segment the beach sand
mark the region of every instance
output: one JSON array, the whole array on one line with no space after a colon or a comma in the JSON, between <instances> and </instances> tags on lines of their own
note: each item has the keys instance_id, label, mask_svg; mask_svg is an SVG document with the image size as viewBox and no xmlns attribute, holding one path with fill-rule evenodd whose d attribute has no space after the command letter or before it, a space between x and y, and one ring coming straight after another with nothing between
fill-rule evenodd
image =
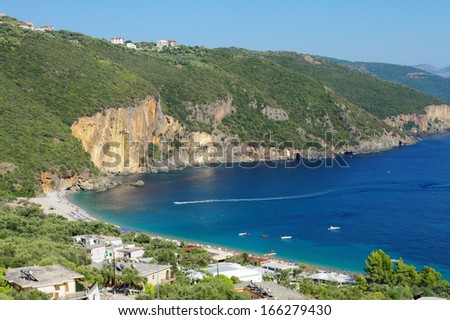
<instances>
[{"instance_id":1,"label":"beach sand","mask_svg":"<svg viewBox=\"0 0 450 320\"><path fill-rule=\"evenodd\" d=\"M66 218L71 221L80 220L85 220L90 221L97 220L84 210L78 207L69 201L66 197L66 192L58 192L54 191L43 196L27 199L31 202L40 205L46 214L55 214L60 215Z\"/></svg>"}]
</instances>

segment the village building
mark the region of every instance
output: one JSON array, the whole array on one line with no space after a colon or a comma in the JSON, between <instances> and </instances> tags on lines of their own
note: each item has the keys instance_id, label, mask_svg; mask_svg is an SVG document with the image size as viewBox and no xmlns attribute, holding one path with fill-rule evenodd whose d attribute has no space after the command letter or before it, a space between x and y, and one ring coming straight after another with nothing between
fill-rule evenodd
<instances>
[{"instance_id":1,"label":"village building","mask_svg":"<svg viewBox=\"0 0 450 320\"><path fill-rule=\"evenodd\" d=\"M307 300L307 297L295 291L280 285L274 282L262 282L257 284L253 282L243 282L235 285L235 290L239 292L244 292L250 295L252 299L277 300Z\"/></svg>"},{"instance_id":2,"label":"village building","mask_svg":"<svg viewBox=\"0 0 450 320\"><path fill-rule=\"evenodd\" d=\"M156 46L159 50L160 49L164 47L175 47L176 45L176 40L159 40L156 42Z\"/></svg>"},{"instance_id":3,"label":"village building","mask_svg":"<svg viewBox=\"0 0 450 320\"><path fill-rule=\"evenodd\" d=\"M208 268L204 268L203 270L214 275L215 276L219 274L224 275L229 278L233 276L237 277L242 281L246 281L263 282L263 275L268 271L254 266L242 266L236 263L230 263L224 262L226 263L218 263L210 264Z\"/></svg>"},{"instance_id":4,"label":"village building","mask_svg":"<svg viewBox=\"0 0 450 320\"><path fill-rule=\"evenodd\" d=\"M135 44L131 42L127 42L126 45L127 48L133 49L137 49L137 48L136 44Z\"/></svg>"},{"instance_id":5,"label":"village building","mask_svg":"<svg viewBox=\"0 0 450 320\"><path fill-rule=\"evenodd\" d=\"M113 44L122 44L123 46L124 42L124 38L120 37L114 37L110 39L110 42Z\"/></svg>"},{"instance_id":6,"label":"village building","mask_svg":"<svg viewBox=\"0 0 450 320\"><path fill-rule=\"evenodd\" d=\"M40 27L37 29L44 31L54 31L54 26L46 25Z\"/></svg>"},{"instance_id":7,"label":"village building","mask_svg":"<svg viewBox=\"0 0 450 320\"><path fill-rule=\"evenodd\" d=\"M314 283L318 284L335 283L339 284L340 285L346 284L350 285L354 284L354 280L351 276L344 274L339 274L335 272L320 271L318 272L310 275L306 278L312 279Z\"/></svg>"},{"instance_id":8,"label":"village building","mask_svg":"<svg viewBox=\"0 0 450 320\"><path fill-rule=\"evenodd\" d=\"M106 250L106 249L105 245L89 245L82 247L83 251L84 249L90 258L91 258L92 262L101 262L105 260Z\"/></svg>"},{"instance_id":9,"label":"village building","mask_svg":"<svg viewBox=\"0 0 450 320\"><path fill-rule=\"evenodd\" d=\"M35 30L34 24L30 22L29 23L21 22L19 23L17 23L16 26L26 29L33 30Z\"/></svg>"},{"instance_id":10,"label":"village building","mask_svg":"<svg viewBox=\"0 0 450 320\"><path fill-rule=\"evenodd\" d=\"M73 237L73 238L76 244L79 244L84 246L91 245L95 245L102 244L106 246L117 246L122 245L122 239L118 237L111 236L97 235L80 235Z\"/></svg>"},{"instance_id":11,"label":"village building","mask_svg":"<svg viewBox=\"0 0 450 320\"><path fill-rule=\"evenodd\" d=\"M4 276L4 278L10 285L18 290L27 291L34 289L41 291L50 295L54 299L81 299L86 298L86 292L83 286L77 281L81 280L84 276L70 269L60 265L54 265L50 266L37 266L14 268L9 268Z\"/></svg>"},{"instance_id":12,"label":"village building","mask_svg":"<svg viewBox=\"0 0 450 320\"><path fill-rule=\"evenodd\" d=\"M123 247L119 248L115 248L115 258L118 259L132 260L136 260L143 257L145 253L145 249L142 247L135 247L135 245L124 245Z\"/></svg>"},{"instance_id":13,"label":"village building","mask_svg":"<svg viewBox=\"0 0 450 320\"><path fill-rule=\"evenodd\" d=\"M266 262L261 264L261 268L272 271L277 272L290 269L295 269L296 267L295 265L282 263L278 262L274 262L270 261L271 262Z\"/></svg>"}]
</instances>

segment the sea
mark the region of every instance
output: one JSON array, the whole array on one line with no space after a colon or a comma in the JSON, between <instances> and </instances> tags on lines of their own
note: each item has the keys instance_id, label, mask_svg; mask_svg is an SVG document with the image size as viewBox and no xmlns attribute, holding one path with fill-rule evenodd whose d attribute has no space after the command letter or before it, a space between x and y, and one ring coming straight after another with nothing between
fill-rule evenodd
<instances>
[{"instance_id":1,"label":"sea","mask_svg":"<svg viewBox=\"0 0 450 320\"><path fill-rule=\"evenodd\" d=\"M450 279L450 135L425 136L415 145L372 154L343 156L341 163L337 161L323 165L290 162L254 163L246 166L237 164L217 167L190 168L173 172L127 176L128 181L144 180L144 188L126 184L104 192L78 192L69 194L69 200L101 220L132 230L198 243L258 254L276 252L276 258L302 263L363 273L366 258L373 250L382 249L393 259L403 258L406 263L414 264L419 270L426 265L436 268L446 279ZM338 226L341 230L329 231L329 226ZM281 236L291 236L289 240L282 240ZM249 233L247 237L238 234Z\"/></svg>"}]
</instances>

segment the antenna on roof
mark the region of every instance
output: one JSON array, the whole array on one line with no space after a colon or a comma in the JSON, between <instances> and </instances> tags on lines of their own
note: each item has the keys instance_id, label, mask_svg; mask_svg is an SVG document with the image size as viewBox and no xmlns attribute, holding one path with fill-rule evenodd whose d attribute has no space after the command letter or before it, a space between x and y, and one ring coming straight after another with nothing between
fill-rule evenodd
<instances>
[{"instance_id":1,"label":"antenna on roof","mask_svg":"<svg viewBox=\"0 0 450 320\"><path fill-rule=\"evenodd\" d=\"M19 271L23 274L22 275L21 278L25 279L25 280L38 282L38 280L32 275L32 271L23 269Z\"/></svg>"}]
</instances>

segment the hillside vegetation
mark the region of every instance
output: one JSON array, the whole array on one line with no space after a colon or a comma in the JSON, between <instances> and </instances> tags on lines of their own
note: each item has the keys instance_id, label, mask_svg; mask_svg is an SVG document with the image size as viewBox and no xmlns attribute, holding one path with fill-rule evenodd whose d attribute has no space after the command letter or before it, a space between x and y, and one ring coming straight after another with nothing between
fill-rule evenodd
<instances>
[{"instance_id":1,"label":"hillside vegetation","mask_svg":"<svg viewBox=\"0 0 450 320\"><path fill-rule=\"evenodd\" d=\"M332 59L334 61L340 64L344 65L361 72L371 74L380 78L402 84L423 92L440 98L450 104L450 79L439 76L414 67L382 63L354 62L349 61Z\"/></svg>"},{"instance_id":2,"label":"hillside vegetation","mask_svg":"<svg viewBox=\"0 0 450 320\"><path fill-rule=\"evenodd\" d=\"M18 196L32 196L39 187L39 173L49 170L65 177L77 172L98 173L79 143L71 134L70 126L79 117L92 115L109 107L133 106L148 95L160 98L164 111L181 121L189 131L213 131L212 125L198 122L192 115L191 106L202 106L231 98L237 111L224 118L219 128L225 134L237 134L241 139L259 141L269 131L275 141L292 141L298 145L308 140L323 138L326 130L333 131L337 141L343 139L352 144L379 135L385 130L391 130L380 118L400 113L423 112L424 106L443 102L432 96L355 71L335 63L314 57L320 64L308 62L304 55L281 52L257 52L234 48L209 50L202 47L189 47L167 48L160 52L148 50L133 50L98 39L68 31L38 32L0 24L0 147L2 151L0 158L0 198L12 198ZM269 118L260 111L266 106L284 110L290 117L285 121L277 121Z\"/></svg>"}]
</instances>

